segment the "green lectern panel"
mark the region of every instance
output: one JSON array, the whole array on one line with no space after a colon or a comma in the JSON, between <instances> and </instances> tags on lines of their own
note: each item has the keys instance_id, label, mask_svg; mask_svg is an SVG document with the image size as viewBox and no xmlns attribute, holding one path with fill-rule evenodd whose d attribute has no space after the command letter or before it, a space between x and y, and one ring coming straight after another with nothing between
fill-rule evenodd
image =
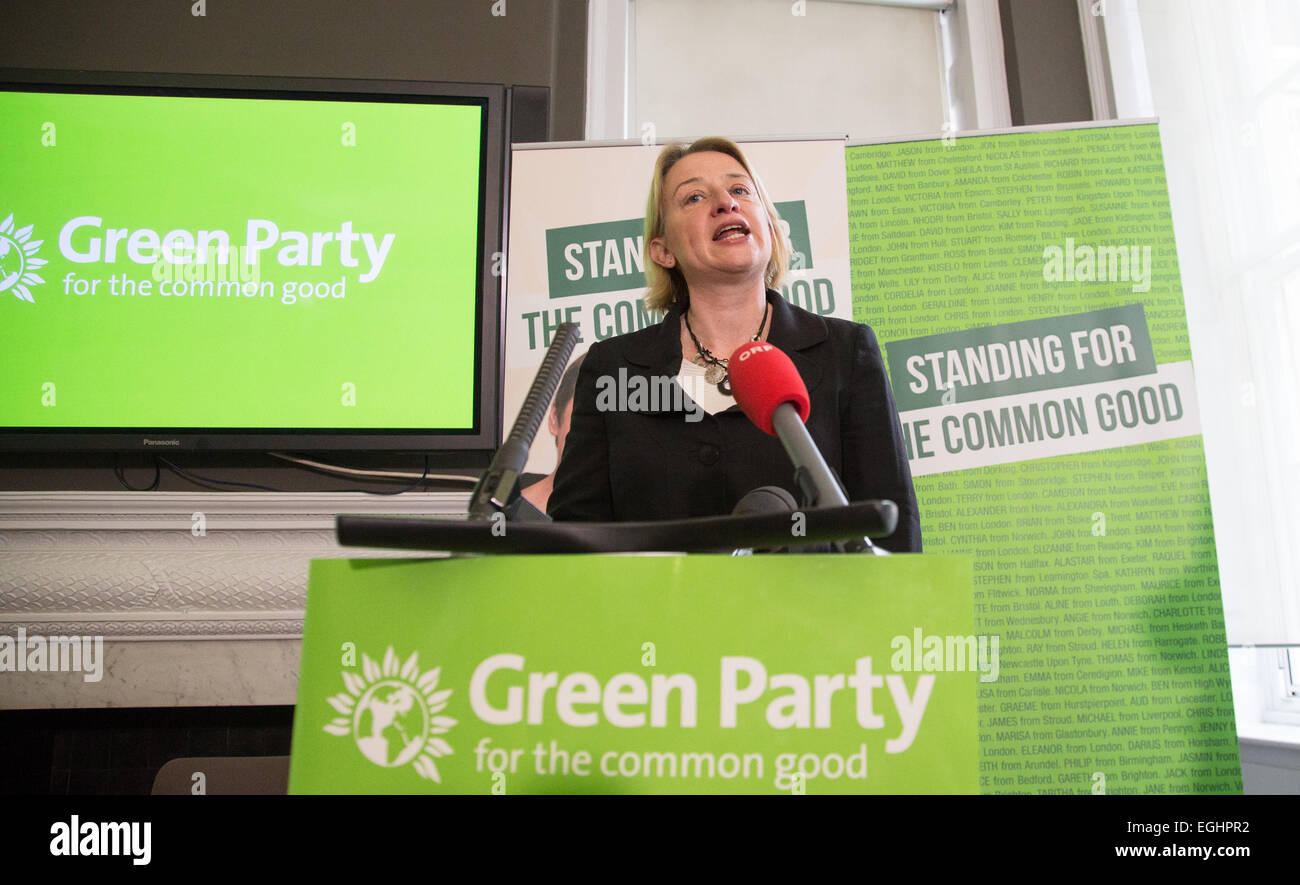
<instances>
[{"instance_id":1,"label":"green lectern panel","mask_svg":"<svg viewBox=\"0 0 1300 885\"><path fill-rule=\"evenodd\" d=\"M407 561L322 560L312 563L289 790L298 793L972 793L978 790L976 707L979 681L997 678L997 644L973 635L970 559L950 556L855 557L851 556L556 556Z\"/></svg>"}]
</instances>

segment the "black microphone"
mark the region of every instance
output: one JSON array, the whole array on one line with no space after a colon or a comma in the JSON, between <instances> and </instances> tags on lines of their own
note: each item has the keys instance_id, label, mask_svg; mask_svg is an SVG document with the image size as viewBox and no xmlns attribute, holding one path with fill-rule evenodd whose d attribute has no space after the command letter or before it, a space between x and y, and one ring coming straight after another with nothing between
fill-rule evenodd
<instances>
[{"instance_id":1,"label":"black microphone","mask_svg":"<svg viewBox=\"0 0 1300 885\"><path fill-rule=\"evenodd\" d=\"M500 511L510 518L532 521L549 521L549 517L534 507L518 493L518 481L527 461L530 447L556 391L574 348L581 338L578 324L567 322L560 324L539 368L510 433L475 486L470 498L468 516L470 520L488 519Z\"/></svg>"},{"instance_id":2,"label":"black microphone","mask_svg":"<svg viewBox=\"0 0 1300 885\"><path fill-rule=\"evenodd\" d=\"M744 412L761 430L780 439L795 468L795 481L808 508L846 506L850 503L842 486L829 467L804 424L810 412L810 403L806 387L789 357L773 345L765 342L751 342L737 349L728 360L728 370L734 397ZM868 551L884 555L886 551L878 551L866 537L842 543L846 552Z\"/></svg>"},{"instance_id":3,"label":"black microphone","mask_svg":"<svg viewBox=\"0 0 1300 885\"><path fill-rule=\"evenodd\" d=\"M763 486L754 489L744 495L732 509L732 516L741 516L774 513L793 514L798 508L798 504L792 495L785 489L778 486ZM755 547L733 549L730 554L734 556L750 555L755 552ZM764 552L783 552L787 549L783 547L763 548Z\"/></svg>"},{"instance_id":4,"label":"black microphone","mask_svg":"<svg viewBox=\"0 0 1300 885\"><path fill-rule=\"evenodd\" d=\"M798 508L798 504L792 495L784 488L777 486L763 486L750 491L739 500L732 511L733 516L779 512L794 513Z\"/></svg>"}]
</instances>

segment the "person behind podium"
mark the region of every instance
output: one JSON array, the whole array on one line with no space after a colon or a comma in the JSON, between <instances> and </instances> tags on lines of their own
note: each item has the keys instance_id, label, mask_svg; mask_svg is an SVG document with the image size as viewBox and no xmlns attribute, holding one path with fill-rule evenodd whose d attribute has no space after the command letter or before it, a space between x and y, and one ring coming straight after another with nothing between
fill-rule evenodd
<instances>
[{"instance_id":1,"label":"person behind podium","mask_svg":"<svg viewBox=\"0 0 1300 885\"><path fill-rule=\"evenodd\" d=\"M786 302L776 290L791 256L773 203L739 147L723 137L667 146L658 156L647 202L645 236L648 309L666 312L660 324L591 344L579 375L569 432L547 509L555 520L606 521L656 520L727 514L747 492L765 485L782 486L799 501L792 465L779 440L753 426L732 398L726 360L739 345L766 340L788 354L809 390L811 410L806 427L853 501L883 498L897 502L900 518L895 534L877 543L894 552L921 551L919 516L900 425L875 335L868 326L812 313ZM651 389L671 378L691 395L680 403L634 399L631 388ZM628 396L610 396L616 386L629 387Z\"/></svg>"},{"instance_id":2,"label":"person behind podium","mask_svg":"<svg viewBox=\"0 0 1300 885\"><path fill-rule=\"evenodd\" d=\"M574 395L578 373L584 357L580 354L566 369L557 387L548 415L548 430L555 437L557 465L562 457L570 425ZM531 475L528 482L521 487L521 495L539 511L546 512L549 499L553 486L556 470L544 475Z\"/></svg>"}]
</instances>

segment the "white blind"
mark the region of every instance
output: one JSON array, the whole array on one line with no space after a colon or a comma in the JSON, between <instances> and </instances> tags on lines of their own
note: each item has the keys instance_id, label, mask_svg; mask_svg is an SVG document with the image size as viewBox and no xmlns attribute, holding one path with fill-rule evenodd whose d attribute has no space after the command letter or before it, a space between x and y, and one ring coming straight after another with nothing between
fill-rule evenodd
<instances>
[{"instance_id":1,"label":"white blind","mask_svg":"<svg viewBox=\"0 0 1300 885\"><path fill-rule=\"evenodd\" d=\"M780 0L635 0L633 137L644 137L648 123L657 139L715 134L731 136L847 133L852 138L937 133L943 128L945 100L938 11L818 0L802 3Z\"/></svg>"},{"instance_id":2,"label":"white blind","mask_svg":"<svg viewBox=\"0 0 1300 885\"><path fill-rule=\"evenodd\" d=\"M1292 0L1243 0L1229 4L1207 0L1123 0L1108 4L1106 27L1120 116L1159 116L1194 362L1201 401L1210 489L1229 643L1300 644L1300 163L1300 4Z\"/></svg>"}]
</instances>

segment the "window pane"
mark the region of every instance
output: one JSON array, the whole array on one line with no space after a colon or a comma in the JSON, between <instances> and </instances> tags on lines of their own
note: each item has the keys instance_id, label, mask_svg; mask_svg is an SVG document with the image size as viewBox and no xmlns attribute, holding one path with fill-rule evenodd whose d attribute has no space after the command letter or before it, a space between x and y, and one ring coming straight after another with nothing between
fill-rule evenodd
<instances>
[{"instance_id":1,"label":"window pane","mask_svg":"<svg viewBox=\"0 0 1300 885\"><path fill-rule=\"evenodd\" d=\"M940 132L945 118L937 11L811 0L802 5L785 0L635 0L635 91L634 136L643 138L650 123L656 139L720 134L731 136L846 132L852 138Z\"/></svg>"}]
</instances>

